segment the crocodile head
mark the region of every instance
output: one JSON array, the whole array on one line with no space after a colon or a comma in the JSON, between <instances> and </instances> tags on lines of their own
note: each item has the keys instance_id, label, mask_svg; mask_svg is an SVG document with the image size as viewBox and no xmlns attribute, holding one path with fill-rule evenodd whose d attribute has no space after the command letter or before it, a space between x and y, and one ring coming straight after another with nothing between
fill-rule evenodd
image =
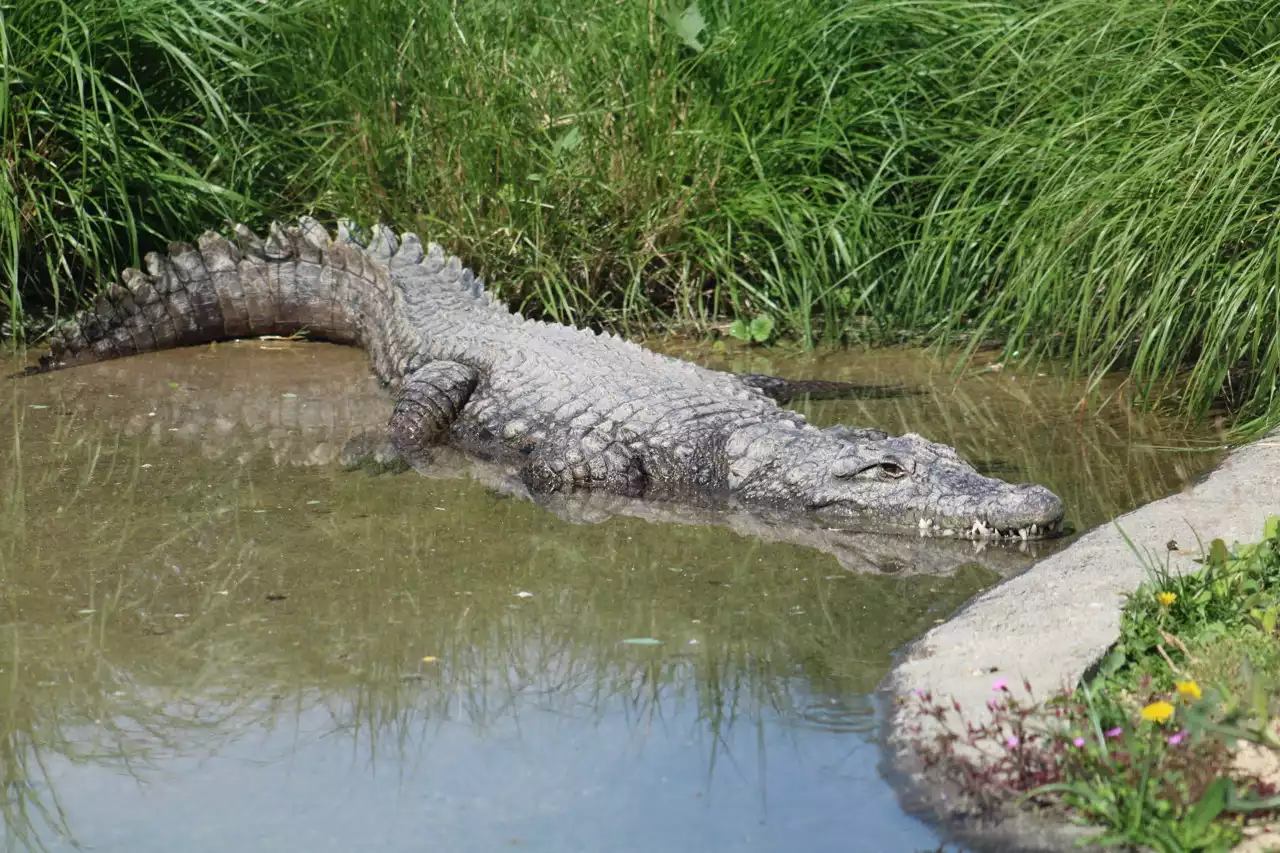
<instances>
[{"instance_id":1,"label":"crocodile head","mask_svg":"<svg viewBox=\"0 0 1280 853\"><path fill-rule=\"evenodd\" d=\"M1062 501L1048 489L1034 484L1014 484L984 476L958 457L954 449L911 434L891 438L880 431L839 428L823 431L812 428L758 424L735 432L728 443L729 489L743 500L804 508L836 524L847 524L861 530L878 530L973 539L1041 539L1062 533L1064 513Z\"/></svg>"}]
</instances>

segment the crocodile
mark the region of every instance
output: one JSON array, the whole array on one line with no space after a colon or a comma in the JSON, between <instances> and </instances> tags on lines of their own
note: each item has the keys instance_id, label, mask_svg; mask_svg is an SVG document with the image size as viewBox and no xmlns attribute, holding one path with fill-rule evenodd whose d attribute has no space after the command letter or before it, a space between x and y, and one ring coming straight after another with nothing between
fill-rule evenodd
<instances>
[{"instance_id":1,"label":"crocodile","mask_svg":"<svg viewBox=\"0 0 1280 853\"><path fill-rule=\"evenodd\" d=\"M177 458L195 457L249 468L249 478L278 476L286 470L342 465L378 474L376 457L392 403L363 365L338 347L304 341L257 341L251 339L218 346L213 354L201 347L172 352L169 358L138 364L113 361L82 367L68 383L58 373L38 379L25 400L56 400L68 423L92 423L92 444L141 446L154 462L172 458L162 447L180 448ZM521 480L518 466L481 459L443 445L418 472L431 481L465 480L494 496L482 511L491 524L504 525L513 502L530 502L569 525L594 525L613 519L637 519L653 525L719 528L743 538L802 547L827 554L846 572L863 574L948 576L976 566L1004 579L1070 543L1067 537L1036 540L962 540L846 530L817 519L769 508L737 506L730 500L666 502L593 490L532 494ZM5 445L41 454L42 437L9 442L0 426L0 470L5 467ZM428 487L431 505L455 502L458 491ZM407 506L401 523L412 523L415 508ZM49 437L61 430L44 424ZM387 459L395 472L405 467Z\"/></svg>"},{"instance_id":2,"label":"crocodile","mask_svg":"<svg viewBox=\"0 0 1280 853\"><path fill-rule=\"evenodd\" d=\"M272 223L264 240L244 225L234 225L232 239L207 231L195 245L176 243L144 257L145 270L127 269L91 305L55 329L37 372L150 351L246 337L295 335L364 347L374 373L395 400L385 435L390 451L417 468L429 463L435 448L446 444L482 459L514 465L529 492L541 495L586 490L679 502L725 497L742 506L789 512L862 531L979 539L1041 539L1063 532L1062 500L1041 485L1011 483L982 475L949 447L910 433L894 437L878 430L841 425L820 429L781 404L799 392L839 389L835 383L722 372L654 352L613 334L526 318L496 298L476 275L438 245L378 224L366 234L350 222L339 222L334 235L314 218L302 217L294 227Z\"/></svg>"}]
</instances>

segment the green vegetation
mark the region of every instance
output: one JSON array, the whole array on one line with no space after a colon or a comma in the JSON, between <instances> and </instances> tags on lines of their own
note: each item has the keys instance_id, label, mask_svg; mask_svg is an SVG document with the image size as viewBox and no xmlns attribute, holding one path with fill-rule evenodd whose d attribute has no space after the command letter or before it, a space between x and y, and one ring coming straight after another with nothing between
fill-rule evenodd
<instances>
[{"instance_id":1,"label":"green vegetation","mask_svg":"<svg viewBox=\"0 0 1280 853\"><path fill-rule=\"evenodd\" d=\"M1275 823L1280 810L1280 647L1276 614L1280 613L1280 516L1268 520L1262 542L1229 549L1222 540L1213 540L1199 572L1182 575L1153 564L1150 579L1131 596L1122 615L1120 640L1095 676L1084 686L1043 703L1015 698L1004 680L997 682L991 722L968 730L967 741L951 733L917 743L922 755L986 809L1003 808L1013 799L1066 810L1073 818L1102 827L1098 841L1171 853L1229 850L1249 824ZM928 695L920 700L919 711L947 726L959 710ZM980 750L975 754L955 749L960 741Z\"/></svg>"},{"instance_id":2,"label":"green vegetation","mask_svg":"<svg viewBox=\"0 0 1280 853\"><path fill-rule=\"evenodd\" d=\"M1280 646L1276 642L1280 610L1280 516L1268 520L1263 541L1229 550L1220 538L1210 543L1201 571L1191 574L1172 573L1165 567L1153 564L1148 568L1152 579L1129 598L1122 618L1120 638L1098 675L1114 689L1135 690L1140 683L1156 690L1172 689L1175 680L1189 678L1209 684L1220 682L1226 673L1235 673L1241 658L1237 656L1233 666L1223 666L1219 654L1223 647L1247 653L1246 670L1257 670L1258 677L1280 681Z\"/></svg>"},{"instance_id":3,"label":"green vegetation","mask_svg":"<svg viewBox=\"0 0 1280 853\"><path fill-rule=\"evenodd\" d=\"M255 223L305 212L384 219L431 233L480 268L525 309L566 321L704 329L734 319L736 335L757 340L1002 342L1011 354L1062 356L1083 372L1125 367L1148 401L1175 397L1193 415L1224 399L1253 415L1268 411L1280 373L1276 141L1280 136L1279 18L1272 3L1251 0L1002 2L758 0L750 3L569 0L391 0L374 4L343 0L27 0L0 4L0 299L11 323L38 335L45 308L64 312L139 250L237 218Z\"/></svg>"}]
</instances>

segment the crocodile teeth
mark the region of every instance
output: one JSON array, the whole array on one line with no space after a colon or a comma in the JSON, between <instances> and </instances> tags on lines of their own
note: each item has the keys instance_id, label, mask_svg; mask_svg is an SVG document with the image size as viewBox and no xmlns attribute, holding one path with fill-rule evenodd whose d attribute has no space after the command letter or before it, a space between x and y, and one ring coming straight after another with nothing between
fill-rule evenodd
<instances>
[{"instance_id":1,"label":"crocodile teeth","mask_svg":"<svg viewBox=\"0 0 1280 853\"><path fill-rule=\"evenodd\" d=\"M950 528L942 529L942 535L946 537L950 537L956 535L956 531Z\"/></svg>"},{"instance_id":2,"label":"crocodile teeth","mask_svg":"<svg viewBox=\"0 0 1280 853\"><path fill-rule=\"evenodd\" d=\"M1019 528L1018 533L1019 537L1024 541L1028 539L1028 532L1027 528Z\"/></svg>"},{"instance_id":3,"label":"crocodile teeth","mask_svg":"<svg viewBox=\"0 0 1280 853\"><path fill-rule=\"evenodd\" d=\"M923 530L929 528L931 525L931 521L923 517L918 520L918 527Z\"/></svg>"}]
</instances>

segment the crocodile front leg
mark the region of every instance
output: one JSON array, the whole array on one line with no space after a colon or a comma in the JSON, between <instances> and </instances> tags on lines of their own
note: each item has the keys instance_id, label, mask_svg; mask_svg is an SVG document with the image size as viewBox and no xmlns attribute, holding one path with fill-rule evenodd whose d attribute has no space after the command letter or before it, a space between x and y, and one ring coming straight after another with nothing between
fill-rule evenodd
<instances>
[{"instance_id":1,"label":"crocodile front leg","mask_svg":"<svg viewBox=\"0 0 1280 853\"><path fill-rule=\"evenodd\" d=\"M427 364L407 376L401 386L388 427L388 437L393 448L410 464L415 466L429 461L431 447L447 434L475 387L478 376L474 369L458 362L448 361L435 361Z\"/></svg>"},{"instance_id":2,"label":"crocodile front leg","mask_svg":"<svg viewBox=\"0 0 1280 853\"><path fill-rule=\"evenodd\" d=\"M521 480L534 495L546 495L554 492L580 490L603 490L621 495L636 497L643 495L649 487L649 478L641 458L622 441L613 436L592 431L565 430L548 436L530 451L520 471Z\"/></svg>"}]
</instances>

